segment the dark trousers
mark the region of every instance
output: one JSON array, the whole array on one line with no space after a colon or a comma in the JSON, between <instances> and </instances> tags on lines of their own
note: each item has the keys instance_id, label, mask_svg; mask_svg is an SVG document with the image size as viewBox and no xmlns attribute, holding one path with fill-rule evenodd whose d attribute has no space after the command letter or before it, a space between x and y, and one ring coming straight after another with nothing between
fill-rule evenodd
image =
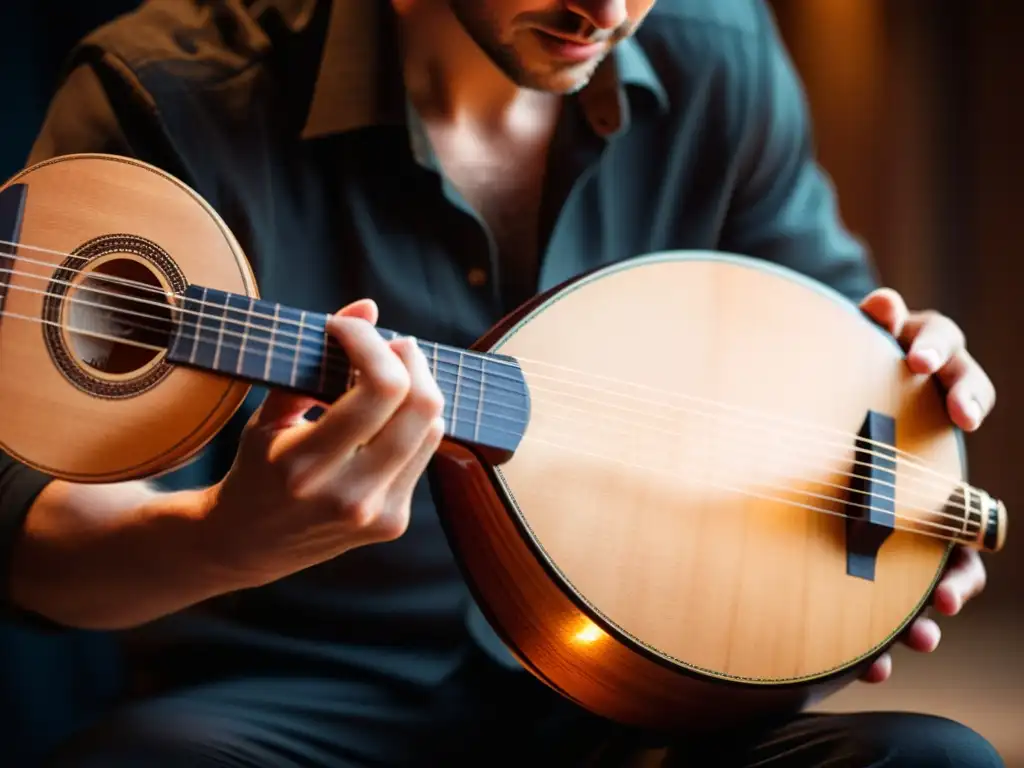
<instances>
[{"instance_id":1,"label":"dark trousers","mask_svg":"<svg viewBox=\"0 0 1024 768\"><path fill-rule=\"evenodd\" d=\"M633 765L784 768L870 768L1002 768L1003 762L990 744L971 729L941 718L901 713L870 713L851 715L806 715L754 732L738 732L712 739L690 734L674 738L663 755L646 752L661 745L648 734L641 735L599 719L566 702L526 674L499 668L478 651L468 650L458 672L443 685L427 690L348 680L259 677L227 680L180 690L130 705L64 746L48 768L210 768L217 766L244 768L312 768L456 766L629 766Z\"/></svg>"}]
</instances>

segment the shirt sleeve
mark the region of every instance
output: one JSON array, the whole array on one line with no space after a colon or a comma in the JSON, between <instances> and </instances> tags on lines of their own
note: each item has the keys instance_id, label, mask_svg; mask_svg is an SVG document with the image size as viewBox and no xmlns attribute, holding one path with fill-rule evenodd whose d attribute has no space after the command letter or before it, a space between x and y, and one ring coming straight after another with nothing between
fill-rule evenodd
<instances>
[{"instance_id":1,"label":"shirt sleeve","mask_svg":"<svg viewBox=\"0 0 1024 768\"><path fill-rule=\"evenodd\" d=\"M815 158L812 129L805 91L766 3L753 3L760 15L756 44L744 51L745 62L736 76L739 123L738 129L739 165L734 199L723 230L722 250L765 259L795 270L831 287L855 303L879 285L874 265L864 245L848 231L840 216L833 183Z\"/></svg>"},{"instance_id":2,"label":"shirt sleeve","mask_svg":"<svg viewBox=\"0 0 1024 768\"><path fill-rule=\"evenodd\" d=\"M137 155L136 145L146 145L145 115L140 95L133 92L127 79L117 76L112 68L84 62L71 69L54 95L27 162L31 165L56 156L82 152L99 152L132 156ZM12 552L21 534L28 514L39 495L53 478L23 464L0 450L0 619L26 622L38 627L38 621L17 609L10 600L10 572Z\"/></svg>"},{"instance_id":3,"label":"shirt sleeve","mask_svg":"<svg viewBox=\"0 0 1024 768\"><path fill-rule=\"evenodd\" d=\"M9 586L11 555L23 528L24 522L33 503L52 478L20 463L0 450L0 620L24 619L11 603Z\"/></svg>"}]
</instances>

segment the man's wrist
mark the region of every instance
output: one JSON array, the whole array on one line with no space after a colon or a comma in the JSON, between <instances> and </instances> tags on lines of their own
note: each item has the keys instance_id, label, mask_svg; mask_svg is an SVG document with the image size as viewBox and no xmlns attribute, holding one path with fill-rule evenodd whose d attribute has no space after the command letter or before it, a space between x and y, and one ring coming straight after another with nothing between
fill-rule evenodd
<instances>
[{"instance_id":1,"label":"man's wrist","mask_svg":"<svg viewBox=\"0 0 1024 768\"><path fill-rule=\"evenodd\" d=\"M123 629L151 621L217 595L249 586L240 570L232 566L223 534L218 533L215 515L218 487L166 493L139 482L112 486L83 486L57 482L45 489L31 509L12 559L11 597L17 607L62 625L95 630Z\"/></svg>"}]
</instances>

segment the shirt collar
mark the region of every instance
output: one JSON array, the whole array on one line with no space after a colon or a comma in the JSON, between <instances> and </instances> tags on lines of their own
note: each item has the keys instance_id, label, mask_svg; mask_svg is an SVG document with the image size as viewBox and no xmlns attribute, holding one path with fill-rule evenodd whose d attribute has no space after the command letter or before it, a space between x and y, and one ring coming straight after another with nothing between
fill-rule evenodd
<instances>
[{"instance_id":1,"label":"shirt collar","mask_svg":"<svg viewBox=\"0 0 1024 768\"><path fill-rule=\"evenodd\" d=\"M383 12L384 3L365 0L332 0L323 51L302 135L306 140L377 125L417 122L405 97L398 68L393 65L396 55L390 14ZM629 126L631 102L628 97L628 86L638 87L652 93L662 110L668 106L667 94L650 61L636 40L629 38L619 43L578 96L592 130L605 137L624 131Z\"/></svg>"}]
</instances>

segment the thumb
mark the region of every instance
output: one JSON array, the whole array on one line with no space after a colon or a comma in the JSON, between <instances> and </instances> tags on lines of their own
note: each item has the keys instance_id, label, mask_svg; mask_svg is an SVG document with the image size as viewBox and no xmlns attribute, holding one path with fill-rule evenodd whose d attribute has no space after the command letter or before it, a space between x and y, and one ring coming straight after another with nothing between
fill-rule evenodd
<instances>
[{"instance_id":1,"label":"thumb","mask_svg":"<svg viewBox=\"0 0 1024 768\"><path fill-rule=\"evenodd\" d=\"M320 403L314 398L294 394L283 390L272 390L254 416L253 427L275 431L294 426L302 422L307 412ZM372 299L362 299L347 305L337 312L335 316L361 319L373 325L377 323L379 316L379 309Z\"/></svg>"}]
</instances>

